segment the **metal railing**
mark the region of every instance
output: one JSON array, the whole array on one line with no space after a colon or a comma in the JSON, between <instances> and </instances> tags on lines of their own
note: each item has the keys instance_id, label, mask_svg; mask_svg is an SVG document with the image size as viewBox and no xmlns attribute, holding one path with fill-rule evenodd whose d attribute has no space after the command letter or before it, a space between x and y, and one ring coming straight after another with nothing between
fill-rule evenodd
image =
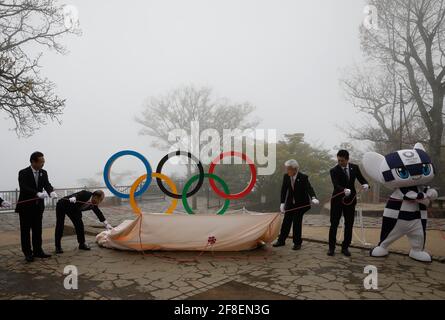
<instances>
[{"instance_id":1,"label":"metal railing","mask_svg":"<svg viewBox=\"0 0 445 320\"><path fill-rule=\"evenodd\" d=\"M80 191L83 190L93 191L96 190L103 190L106 196L105 201L109 200L111 198L115 198L113 194L104 186L96 187L88 187L57 188L54 190L58 195L57 199L47 198L44 200L46 209L54 209L59 198L61 198ZM0 191L0 196L2 199L13 203L13 206L9 208L4 208L0 207L0 213L12 212L16 209L14 204L18 202L19 194L20 193L19 189L12 190ZM139 201L155 199L161 199L165 200L165 194L159 189L157 185L153 185L141 196L135 198ZM131 186L115 186L116 190L123 193L129 193ZM119 197L119 202L127 202L129 199L120 199ZM136 190L137 192L140 187Z\"/></svg>"}]
</instances>

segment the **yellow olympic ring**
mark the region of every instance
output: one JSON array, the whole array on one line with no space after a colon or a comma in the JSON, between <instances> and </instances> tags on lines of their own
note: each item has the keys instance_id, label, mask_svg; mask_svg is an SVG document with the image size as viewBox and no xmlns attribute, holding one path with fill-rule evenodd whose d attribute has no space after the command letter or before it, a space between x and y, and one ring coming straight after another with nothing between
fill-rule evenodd
<instances>
[{"instance_id":1,"label":"yellow olympic ring","mask_svg":"<svg viewBox=\"0 0 445 320\"><path fill-rule=\"evenodd\" d=\"M147 174L143 174L145 175L140 176L133 184L130 189L129 198L130 196L130 204L133 210L136 215L141 215L142 213L141 209L138 206L135 199L135 193L137 188L140 184L141 182L147 178ZM167 176L161 173L158 173L154 172L150 175L155 178L159 178L165 181L170 188L173 193L177 193L177 189L176 186L172 180ZM173 198L170 206L165 213L170 214L172 214L178 203L178 199Z\"/></svg>"}]
</instances>

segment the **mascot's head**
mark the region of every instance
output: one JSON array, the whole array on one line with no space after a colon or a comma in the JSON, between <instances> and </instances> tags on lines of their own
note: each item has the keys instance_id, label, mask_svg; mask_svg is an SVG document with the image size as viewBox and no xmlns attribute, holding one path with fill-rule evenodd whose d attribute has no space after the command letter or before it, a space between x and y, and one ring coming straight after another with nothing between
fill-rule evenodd
<instances>
[{"instance_id":1,"label":"mascot's head","mask_svg":"<svg viewBox=\"0 0 445 320\"><path fill-rule=\"evenodd\" d=\"M366 152L363 158L363 166L367 174L376 181L381 183L390 188L396 188L420 185L424 185L432 181L434 177L434 168L430 158L421 144L417 143L413 149L400 150L384 156L374 152Z\"/></svg>"}]
</instances>

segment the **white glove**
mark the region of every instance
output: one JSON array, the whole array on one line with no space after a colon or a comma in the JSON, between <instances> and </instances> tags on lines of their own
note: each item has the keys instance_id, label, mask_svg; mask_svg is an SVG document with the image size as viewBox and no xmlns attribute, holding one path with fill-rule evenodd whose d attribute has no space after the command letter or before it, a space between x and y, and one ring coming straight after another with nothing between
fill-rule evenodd
<instances>
[{"instance_id":1,"label":"white glove","mask_svg":"<svg viewBox=\"0 0 445 320\"><path fill-rule=\"evenodd\" d=\"M56 192L54 191L50 193L50 197L53 198L58 198L58 196Z\"/></svg>"},{"instance_id":2,"label":"white glove","mask_svg":"<svg viewBox=\"0 0 445 320\"><path fill-rule=\"evenodd\" d=\"M369 185L367 184L363 184L362 187L363 191L368 191L369 189Z\"/></svg>"},{"instance_id":3,"label":"white glove","mask_svg":"<svg viewBox=\"0 0 445 320\"><path fill-rule=\"evenodd\" d=\"M429 188L426 193L426 195L429 199L434 200L438 198L438 193L435 189L431 188Z\"/></svg>"},{"instance_id":4,"label":"white glove","mask_svg":"<svg viewBox=\"0 0 445 320\"><path fill-rule=\"evenodd\" d=\"M314 197L315 198L312 198L311 202L313 203L311 204L318 205L320 204L319 200Z\"/></svg>"},{"instance_id":5,"label":"white glove","mask_svg":"<svg viewBox=\"0 0 445 320\"><path fill-rule=\"evenodd\" d=\"M44 192L38 192L37 195L38 198L43 199L48 198L48 195L46 191L42 191Z\"/></svg>"},{"instance_id":6,"label":"white glove","mask_svg":"<svg viewBox=\"0 0 445 320\"><path fill-rule=\"evenodd\" d=\"M344 190L345 196L347 196L351 195L351 190L346 188Z\"/></svg>"},{"instance_id":7,"label":"white glove","mask_svg":"<svg viewBox=\"0 0 445 320\"><path fill-rule=\"evenodd\" d=\"M4 208L6 207L10 207L11 205L11 203L7 201L4 200L1 205L1 207L5 207Z\"/></svg>"},{"instance_id":8,"label":"white glove","mask_svg":"<svg viewBox=\"0 0 445 320\"><path fill-rule=\"evenodd\" d=\"M107 220L106 220L102 222L106 229L108 230L112 230L114 228L110 225L112 224L109 224Z\"/></svg>"},{"instance_id":9,"label":"white glove","mask_svg":"<svg viewBox=\"0 0 445 320\"><path fill-rule=\"evenodd\" d=\"M285 213L285 205L286 204L282 203L280 205L280 211L281 213Z\"/></svg>"},{"instance_id":10,"label":"white glove","mask_svg":"<svg viewBox=\"0 0 445 320\"><path fill-rule=\"evenodd\" d=\"M76 204L76 199L77 201L76 197L71 197L70 199L69 197L69 202L74 204L75 202Z\"/></svg>"}]
</instances>

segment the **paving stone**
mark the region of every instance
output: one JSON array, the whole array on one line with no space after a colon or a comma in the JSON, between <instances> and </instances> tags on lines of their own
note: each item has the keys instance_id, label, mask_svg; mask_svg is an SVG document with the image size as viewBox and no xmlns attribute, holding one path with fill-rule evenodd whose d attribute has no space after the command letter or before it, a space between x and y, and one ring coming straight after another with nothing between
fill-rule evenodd
<instances>
[{"instance_id":1,"label":"paving stone","mask_svg":"<svg viewBox=\"0 0 445 320\"><path fill-rule=\"evenodd\" d=\"M445 280L445 265L442 271L442 272L431 271L427 271L427 275L432 279L439 280Z\"/></svg>"},{"instance_id":2,"label":"paving stone","mask_svg":"<svg viewBox=\"0 0 445 320\"><path fill-rule=\"evenodd\" d=\"M267 272L259 270L260 271L255 271L250 273L250 275L256 277L264 275L268 274L267 273Z\"/></svg>"},{"instance_id":3,"label":"paving stone","mask_svg":"<svg viewBox=\"0 0 445 320\"><path fill-rule=\"evenodd\" d=\"M87 293L87 295L95 299L97 299L102 298L100 297L102 296L97 293L93 291L91 291Z\"/></svg>"},{"instance_id":4,"label":"paving stone","mask_svg":"<svg viewBox=\"0 0 445 320\"><path fill-rule=\"evenodd\" d=\"M134 279L134 280L137 284L141 286L145 286L151 283L152 281L152 280L144 278L138 278Z\"/></svg>"},{"instance_id":5,"label":"paving stone","mask_svg":"<svg viewBox=\"0 0 445 320\"><path fill-rule=\"evenodd\" d=\"M84 254L76 249L77 242L75 237L66 236L64 240L64 248L68 248L64 255L56 256L44 261L37 260L32 264L25 264L19 247L0 247L0 299L56 299L67 293L63 286L48 286L48 290L40 290L38 285L30 287L29 283L59 281L63 276L63 268L68 264L75 264L79 269L81 285L87 288L95 288L82 295L80 299L127 299L131 298L162 299L185 298L218 286L228 281L241 281L254 287L300 299L416 299L441 300L445 299L445 265L437 262L430 264L421 264L403 255L393 254L382 261L368 256L367 250L354 249L353 259L345 259L339 256L332 259L326 256L326 243L305 242L303 248L297 254L291 250L250 251L239 253L240 258L226 261L207 255L189 263L175 263L159 256L187 259L194 254L171 252L153 255L149 254L143 256L133 252L103 249L93 246L92 250ZM364 290L363 285L364 274L363 267L369 264L375 265L379 271L379 290ZM94 244L94 237L87 236L89 244ZM227 253L218 253L219 257Z\"/></svg>"},{"instance_id":6,"label":"paving stone","mask_svg":"<svg viewBox=\"0 0 445 320\"><path fill-rule=\"evenodd\" d=\"M302 277L292 282L295 284L298 285L310 286L314 284L313 282L308 279L304 277Z\"/></svg>"},{"instance_id":7,"label":"paving stone","mask_svg":"<svg viewBox=\"0 0 445 320\"><path fill-rule=\"evenodd\" d=\"M179 290L180 292L185 293L195 290L195 288L191 287L180 287Z\"/></svg>"},{"instance_id":8,"label":"paving stone","mask_svg":"<svg viewBox=\"0 0 445 320\"><path fill-rule=\"evenodd\" d=\"M126 280L116 280L112 282L114 283L113 284L118 288L120 288L128 286L132 284L133 282Z\"/></svg>"},{"instance_id":9,"label":"paving stone","mask_svg":"<svg viewBox=\"0 0 445 320\"><path fill-rule=\"evenodd\" d=\"M360 295L364 298L371 299L382 299L382 296L380 294L373 292L364 292Z\"/></svg>"},{"instance_id":10,"label":"paving stone","mask_svg":"<svg viewBox=\"0 0 445 320\"><path fill-rule=\"evenodd\" d=\"M296 280L300 277L296 276L282 276L278 277L279 280L285 282L291 282Z\"/></svg>"},{"instance_id":11,"label":"paving stone","mask_svg":"<svg viewBox=\"0 0 445 320\"><path fill-rule=\"evenodd\" d=\"M320 276L329 280L332 281L336 279L336 276L334 274L330 274L326 273L325 274L321 274Z\"/></svg>"},{"instance_id":12,"label":"paving stone","mask_svg":"<svg viewBox=\"0 0 445 320\"><path fill-rule=\"evenodd\" d=\"M316 293L318 293L325 297L325 298L333 300L346 300L347 298L341 291L328 289L329 290L321 290Z\"/></svg>"},{"instance_id":13,"label":"paving stone","mask_svg":"<svg viewBox=\"0 0 445 320\"><path fill-rule=\"evenodd\" d=\"M199 280L207 284L212 284L219 281L223 280L227 277L225 276L212 276L210 277L204 277Z\"/></svg>"},{"instance_id":14,"label":"paving stone","mask_svg":"<svg viewBox=\"0 0 445 320\"><path fill-rule=\"evenodd\" d=\"M101 282L98 286L100 288L104 290L110 290L114 288L112 281L103 281L105 282Z\"/></svg>"},{"instance_id":15,"label":"paving stone","mask_svg":"<svg viewBox=\"0 0 445 320\"><path fill-rule=\"evenodd\" d=\"M344 285L342 283L338 282L328 282L320 285L321 287L333 290L343 291L344 287Z\"/></svg>"},{"instance_id":16,"label":"paving stone","mask_svg":"<svg viewBox=\"0 0 445 320\"><path fill-rule=\"evenodd\" d=\"M166 281L160 280L158 281L153 281L151 284L152 286L163 289L171 287L171 283L170 283Z\"/></svg>"},{"instance_id":17,"label":"paving stone","mask_svg":"<svg viewBox=\"0 0 445 320\"><path fill-rule=\"evenodd\" d=\"M153 291L152 290L151 295L158 299L164 300L173 298L174 297L179 295L180 293L177 291L170 289L163 289L159 290Z\"/></svg>"}]
</instances>

